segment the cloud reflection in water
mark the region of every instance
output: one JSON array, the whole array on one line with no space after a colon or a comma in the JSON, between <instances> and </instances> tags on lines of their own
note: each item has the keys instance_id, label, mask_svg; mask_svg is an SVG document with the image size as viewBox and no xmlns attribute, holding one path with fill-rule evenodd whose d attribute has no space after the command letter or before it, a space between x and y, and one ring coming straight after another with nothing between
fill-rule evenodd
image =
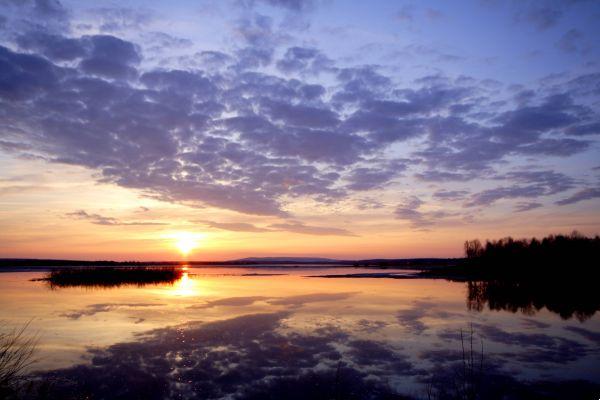
<instances>
[{"instance_id":1,"label":"cloud reflection in water","mask_svg":"<svg viewBox=\"0 0 600 400\"><path fill-rule=\"evenodd\" d=\"M414 384L425 386L433 381L435 385L443 387L450 384L463 359L458 342L443 349L423 351L417 360L405 346L367 338L358 338L341 326L326 325L306 333L285 329L298 308L293 301L291 309L274 312L252 314L206 323L193 322L173 327L157 329L138 336L138 341L118 343L109 347L90 350L91 363L47 372L40 375L54 383L50 388L51 397L66 399L90 396L97 398L138 398L149 399L180 398L217 399L221 398L248 399L282 398L289 399L406 399L405 393L416 393ZM553 359L541 357L540 361L562 363L572 361L590 351L589 346L569 341L578 352L561 351L567 341L542 334L513 334L491 326L479 325L474 327L487 341L517 346L523 344L529 354L554 355ZM554 383L543 381L519 381L503 368L511 357L527 357L526 353L486 354L486 372L490 377L480 389L489 399L504 398L525 399ZM563 389L576 390L583 394L600 387L588 382L564 382ZM436 387L441 398L451 393Z\"/></svg>"}]
</instances>

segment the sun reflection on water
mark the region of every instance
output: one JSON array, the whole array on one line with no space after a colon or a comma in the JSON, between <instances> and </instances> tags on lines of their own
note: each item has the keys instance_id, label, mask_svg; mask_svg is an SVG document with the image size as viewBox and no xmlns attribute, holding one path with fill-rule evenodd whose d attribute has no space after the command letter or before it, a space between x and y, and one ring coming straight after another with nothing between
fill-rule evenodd
<instances>
[{"instance_id":1,"label":"sun reflection on water","mask_svg":"<svg viewBox=\"0 0 600 400\"><path fill-rule=\"evenodd\" d=\"M199 295L199 283L197 280L190 278L187 266L182 267L183 273L180 279L174 283L174 285L168 290L169 294L176 296L194 296Z\"/></svg>"}]
</instances>

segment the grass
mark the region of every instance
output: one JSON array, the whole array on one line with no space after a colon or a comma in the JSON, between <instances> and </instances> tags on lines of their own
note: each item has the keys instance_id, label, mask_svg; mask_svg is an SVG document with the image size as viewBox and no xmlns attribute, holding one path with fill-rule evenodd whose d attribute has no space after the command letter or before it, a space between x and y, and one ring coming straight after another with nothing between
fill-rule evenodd
<instances>
[{"instance_id":1,"label":"grass","mask_svg":"<svg viewBox=\"0 0 600 400\"><path fill-rule=\"evenodd\" d=\"M426 386L426 394L428 400L448 399L449 400L476 400L484 398L482 387L485 377L483 340L480 341L481 348L479 352L475 349L473 325L466 334L460 329L461 352L462 358L456 366L449 371L445 371L442 376L431 376L430 381Z\"/></svg>"},{"instance_id":2,"label":"grass","mask_svg":"<svg viewBox=\"0 0 600 400\"><path fill-rule=\"evenodd\" d=\"M4 327L0 327L0 398L7 399L16 397L19 392L26 381L26 370L35 362L34 355L38 340L37 335L29 335L26 333L29 326L29 322L20 328L15 328L6 331Z\"/></svg>"},{"instance_id":3,"label":"grass","mask_svg":"<svg viewBox=\"0 0 600 400\"><path fill-rule=\"evenodd\" d=\"M181 267L171 266L161 267L97 267L69 268L52 270L43 280L47 281L51 288L86 287L109 288L117 287L125 285L131 285L142 286L150 284L172 283L181 278L183 274Z\"/></svg>"}]
</instances>

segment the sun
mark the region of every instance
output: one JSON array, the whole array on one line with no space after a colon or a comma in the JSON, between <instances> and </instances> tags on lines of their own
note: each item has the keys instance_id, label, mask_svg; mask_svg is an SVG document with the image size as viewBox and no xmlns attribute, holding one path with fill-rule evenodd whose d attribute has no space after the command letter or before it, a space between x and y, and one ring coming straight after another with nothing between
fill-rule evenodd
<instances>
[{"instance_id":1,"label":"sun","mask_svg":"<svg viewBox=\"0 0 600 400\"><path fill-rule=\"evenodd\" d=\"M199 239L200 239L199 235L194 234L189 232L179 232L173 235L174 245L184 257L188 256L193 250L199 246Z\"/></svg>"},{"instance_id":2,"label":"sun","mask_svg":"<svg viewBox=\"0 0 600 400\"><path fill-rule=\"evenodd\" d=\"M193 249L197 247L197 245L196 241L192 238L187 237L183 237L178 239L176 245L180 252L185 256L189 254Z\"/></svg>"}]
</instances>

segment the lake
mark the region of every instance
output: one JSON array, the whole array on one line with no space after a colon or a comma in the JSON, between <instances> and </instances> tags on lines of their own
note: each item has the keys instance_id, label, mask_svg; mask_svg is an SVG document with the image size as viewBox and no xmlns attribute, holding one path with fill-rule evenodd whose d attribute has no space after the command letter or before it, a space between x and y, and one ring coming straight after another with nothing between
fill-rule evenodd
<instances>
[{"instance_id":1,"label":"lake","mask_svg":"<svg viewBox=\"0 0 600 400\"><path fill-rule=\"evenodd\" d=\"M517 288L498 285L448 281L441 279L392 279L414 274L410 271L345 268L187 268L181 278L169 283L145 285L52 287L47 282L35 280L47 275L42 271L0 273L0 317L5 329L30 323L28 331L39 335L37 360L31 369L39 381L48 383L49 398L129 398L286 399L529 398L545 394L550 398L583 398L591 393L600 394L600 327L596 293L583 293L584 302L570 301L564 293L546 292L538 298L523 298ZM384 274L372 279L370 273Z\"/></svg>"}]
</instances>

